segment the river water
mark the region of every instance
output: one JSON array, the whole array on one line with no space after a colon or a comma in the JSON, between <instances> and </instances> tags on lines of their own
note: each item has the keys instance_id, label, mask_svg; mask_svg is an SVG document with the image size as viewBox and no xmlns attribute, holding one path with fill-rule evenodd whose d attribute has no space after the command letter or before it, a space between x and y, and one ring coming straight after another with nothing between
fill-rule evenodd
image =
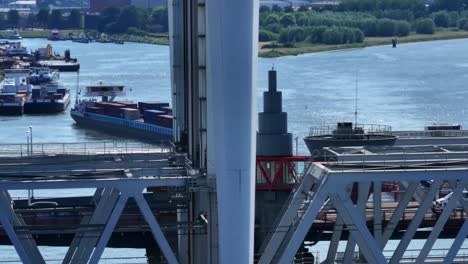
<instances>
[{"instance_id":1,"label":"river water","mask_svg":"<svg viewBox=\"0 0 468 264\"><path fill-rule=\"evenodd\" d=\"M456 122L468 128L467 112L468 54L468 39L406 44L402 44L393 49L391 45L350 50L327 52L270 59L259 59L258 74L258 109L262 107L262 92L267 89L267 72L273 65L278 71L278 87L283 93L283 109L289 113L289 130L297 137L301 138L307 135L310 126L331 125L340 121L353 121L357 89L358 123L377 123L390 125L396 130L422 129L426 125L436 122ZM123 45L95 43L85 44L66 41L51 43L55 52L62 54L66 49L70 49L73 57L77 57L80 63L79 86L82 87L100 82L125 85L128 91L125 99L137 101L170 101L170 89L169 48L165 46L131 43ZM26 143L26 131L29 126L33 127L34 142L77 142L111 140L123 140L95 131L76 127L69 115L69 108L65 113L54 115L26 115L19 117L0 117L0 143ZM120 250L107 249L104 256L144 257L144 250ZM78 79L76 73L61 73L61 81L71 89L74 101ZM22 44L31 50L46 46L49 42L43 39L24 39ZM17 256L12 247L0 247L0 261L14 260ZM65 249L43 247L47 259L58 259L64 254ZM305 145L300 141L298 153L307 154ZM101 263L128 263L129 261L108 260ZM135 259L132 263L144 263L144 259ZM320 250L320 245L311 251Z\"/></svg>"}]
</instances>

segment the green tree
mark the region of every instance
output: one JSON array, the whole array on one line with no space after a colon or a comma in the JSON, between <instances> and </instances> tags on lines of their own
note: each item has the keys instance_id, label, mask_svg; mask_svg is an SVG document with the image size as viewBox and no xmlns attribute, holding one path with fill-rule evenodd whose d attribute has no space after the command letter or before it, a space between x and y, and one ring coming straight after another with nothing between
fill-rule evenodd
<instances>
[{"instance_id":1,"label":"green tree","mask_svg":"<svg viewBox=\"0 0 468 264\"><path fill-rule=\"evenodd\" d=\"M79 12L80 11L75 9L71 11L69 16L68 19L68 26L72 28L81 28L81 13Z\"/></svg>"},{"instance_id":2,"label":"green tree","mask_svg":"<svg viewBox=\"0 0 468 264\"><path fill-rule=\"evenodd\" d=\"M57 9L53 9L49 17L49 27L52 28L61 28L63 27L63 23L62 21L63 19L61 11Z\"/></svg>"},{"instance_id":3,"label":"green tree","mask_svg":"<svg viewBox=\"0 0 468 264\"><path fill-rule=\"evenodd\" d=\"M468 18L464 18L459 20L458 28L461 29L465 29L465 26L468 25Z\"/></svg>"},{"instance_id":4,"label":"green tree","mask_svg":"<svg viewBox=\"0 0 468 264\"><path fill-rule=\"evenodd\" d=\"M296 19L294 15L290 13L289 13L282 15L280 19L280 23L285 27L293 26L296 25Z\"/></svg>"},{"instance_id":5,"label":"green tree","mask_svg":"<svg viewBox=\"0 0 468 264\"><path fill-rule=\"evenodd\" d=\"M468 7L468 0L435 0L431 5L431 10L447 10L458 11L463 10Z\"/></svg>"},{"instance_id":6,"label":"green tree","mask_svg":"<svg viewBox=\"0 0 468 264\"><path fill-rule=\"evenodd\" d=\"M377 35L380 36L391 36L395 35L395 22L389 19L379 19L377 25Z\"/></svg>"},{"instance_id":7,"label":"green tree","mask_svg":"<svg viewBox=\"0 0 468 264\"><path fill-rule=\"evenodd\" d=\"M416 22L416 32L420 34L434 34L435 30L435 25L433 20L428 18L424 18L426 19L420 19L417 21Z\"/></svg>"},{"instance_id":8,"label":"green tree","mask_svg":"<svg viewBox=\"0 0 468 264\"><path fill-rule=\"evenodd\" d=\"M268 15L265 19L264 21L265 25L278 24L280 23L280 17L275 13L271 13L273 14Z\"/></svg>"},{"instance_id":9,"label":"green tree","mask_svg":"<svg viewBox=\"0 0 468 264\"><path fill-rule=\"evenodd\" d=\"M106 31L105 29L109 23L116 23L119 18L121 13L121 9L116 7L108 7L101 11L99 18L98 30L101 31Z\"/></svg>"},{"instance_id":10,"label":"green tree","mask_svg":"<svg viewBox=\"0 0 468 264\"><path fill-rule=\"evenodd\" d=\"M127 7L123 8L122 12L118 20L119 31L121 32L125 32L130 27L134 27L138 28L140 25L138 13L137 9L133 6L129 6L131 7Z\"/></svg>"},{"instance_id":11,"label":"green tree","mask_svg":"<svg viewBox=\"0 0 468 264\"><path fill-rule=\"evenodd\" d=\"M272 7L272 11L276 13L278 13L282 12L281 6L280 8L278 5L273 5Z\"/></svg>"},{"instance_id":12,"label":"green tree","mask_svg":"<svg viewBox=\"0 0 468 264\"><path fill-rule=\"evenodd\" d=\"M299 27L295 26L297 27L292 27L288 29L289 38L289 42L301 42L305 40L306 36L304 29L301 27Z\"/></svg>"},{"instance_id":13,"label":"green tree","mask_svg":"<svg viewBox=\"0 0 468 264\"><path fill-rule=\"evenodd\" d=\"M446 11L441 11L433 14L433 16L434 22L437 27L448 27L449 25L449 17Z\"/></svg>"},{"instance_id":14,"label":"green tree","mask_svg":"<svg viewBox=\"0 0 468 264\"><path fill-rule=\"evenodd\" d=\"M49 11L49 9L45 8L41 8L36 17L36 19L40 25L44 27L45 28L48 23Z\"/></svg>"},{"instance_id":15,"label":"green tree","mask_svg":"<svg viewBox=\"0 0 468 264\"><path fill-rule=\"evenodd\" d=\"M303 13L297 12L299 13L295 13L296 23L297 25L302 26L306 26L308 24L308 20L307 16Z\"/></svg>"},{"instance_id":16,"label":"green tree","mask_svg":"<svg viewBox=\"0 0 468 264\"><path fill-rule=\"evenodd\" d=\"M373 37L377 36L378 29L377 28L377 20L375 19L365 19L361 21L360 28L366 37Z\"/></svg>"},{"instance_id":17,"label":"green tree","mask_svg":"<svg viewBox=\"0 0 468 264\"><path fill-rule=\"evenodd\" d=\"M151 20L153 24L161 25L163 28L163 30L167 32L168 30L168 11L167 7L157 7L153 9L151 15Z\"/></svg>"},{"instance_id":18,"label":"green tree","mask_svg":"<svg viewBox=\"0 0 468 264\"><path fill-rule=\"evenodd\" d=\"M354 42L358 43L362 43L363 42L365 37L363 32L359 29L357 28L353 28L355 29L352 29L354 36Z\"/></svg>"},{"instance_id":19,"label":"green tree","mask_svg":"<svg viewBox=\"0 0 468 264\"><path fill-rule=\"evenodd\" d=\"M6 27L5 16L4 18L3 14L0 14L0 29L5 29Z\"/></svg>"},{"instance_id":20,"label":"green tree","mask_svg":"<svg viewBox=\"0 0 468 264\"><path fill-rule=\"evenodd\" d=\"M294 11L293 7L290 5L286 6L283 8L283 9L285 13L293 13Z\"/></svg>"},{"instance_id":21,"label":"green tree","mask_svg":"<svg viewBox=\"0 0 468 264\"><path fill-rule=\"evenodd\" d=\"M270 31L264 29L260 29L259 32L259 41L264 42L277 40L278 36L278 35Z\"/></svg>"},{"instance_id":22,"label":"green tree","mask_svg":"<svg viewBox=\"0 0 468 264\"><path fill-rule=\"evenodd\" d=\"M32 13L30 13L27 18L26 23L27 27L29 27L33 28L35 24L36 20L36 16Z\"/></svg>"},{"instance_id":23,"label":"green tree","mask_svg":"<svg viewBox=\"0 0 468 264\"><path fill-rule=\"evenodd\" d=\"M18 27L19 23L19 18L20 20L19 13L17 10L9 10L7 14L7 22L9 26L14 27Z\"/></svg>"},{"instance_id":24,"label":"green tree","mask_svg":"<svg viewBox=\"0 0 468 264\"><path fill-rule=\"evenodd\" d=\"M279 34L283 28L281 24L277 23L275 24L270 24L265 27L266 30Z\"/></svg>"},{"instance_id":25,"label":"green tree","mask_svg":"<svg viewBox=\"0 0 468 264\"><path fill-rule=\"evenodd\" d=\"M401 37L404 36L408 36L410 33L411 27L410 23L409 23L405 21L397 21L395 27L396 25L396 27L395 31L396 35Z\"/></svg>"},{"instance_id":26,"label":"green tree","mask_svg":"<svg viewBox=\"0 0 468 264\"><path fill-rule=\"evenodd\" d=\"M263 5L261 6L260 7L260 13L262 13L271 11L269 7L264 5Z\"/></svg>"},{"instance_id":27,"label":"green tree","mask_svg":"<svg viewBox=\"0 0 468 264\"><path fill-rule=\"evenodd\" d=\"M314 43L323 43L323 33L329 28L325 26L318 26L316 27L309 27L306 29L306 33L308 36L309 42Z\"/></svg>"},{"instance_id":28,"label":"green tree","mask_svg":"<svg viewBox=\"0 0 468 264\"><path fill-rule=\"evenodd\" d=\"M324 31L323 36L323 43L330 45L335 44L342 44L343 42L343 32L336 27L330 27Z\"/></svg>"},{"instance_id":29,"label":"green tree","mask_svg":"<svg viewBox=\"0 0 468 264\"><path fill-rule=\"evenodd\" d=\"M305 12L309 11L309 8L305 5L301 5L298 10L300 12Z\"/></svg>"},{"instance_id":30,"label":"green tree","mask_svg":"<svg viewBox=\"0 0 468 264\"><path fill-rule=\"evenodd\" d=\"M455 11L451 11L453 12L448 12L449 20L449 25L447 26L452 27L456 27L458 26L458 22L460 17L459 13Z\"/></svg>"}]
</instances>

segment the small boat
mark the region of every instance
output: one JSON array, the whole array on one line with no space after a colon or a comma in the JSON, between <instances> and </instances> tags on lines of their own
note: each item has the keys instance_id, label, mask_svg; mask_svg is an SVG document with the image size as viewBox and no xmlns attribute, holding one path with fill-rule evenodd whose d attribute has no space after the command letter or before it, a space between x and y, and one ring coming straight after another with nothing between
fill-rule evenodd
<instances>
[{"instance_id":1,"label":"small boat","mask_svg":"<svg viewBox=\"0 0 468 264\"><path fill-rule=\"evenodd\" d=\"M321 154L324 147L340 147L363 146L390 146L394 145L398 138L398 137L392 134L391 126L373 124L367 125L359 125L353 126L353 122L342 122L338 123L336 127L323 127L311 128L309 136L305 137L304 140L312 156Z\"/></svg>"},{"instance_id":2,"label":"small boat","mask_svg":"<svg viewBox=\"0 0 468 264\"><path fill-rule=\"evenodd\" d=\"M15 30L10 34L9 39L18 40L18 39L22 39L22 38L17 30Z\"/></svg>"},{"instance_id":3,"label":"small boat","mask_svg":"<svg viewBox=\"0 0 468 264\"><path fill-rule=\"evenodd\" d=\"M60 75L58 70L56 70L44 67L39 67L37 68L30 68L30 75L28 78L30 84L35 85L39 85L56 81L58 80Z\"/></svg>"},{"instance_id":4,"label":"small boat","mask_svg":"<svg viewBox=\"0 0 468 264\"><path fill-rule=\"evenodd\" d=\"M54 28L51 32L51 33L48 38L48 40L55 41L61 40L61 38L59 30L55 29Z\"/></svg>"},{"instance_id":5,"label":"small boat","mask_svg":"<svg viewBox=\"0 0 468 264\"><path fill-rule=\"evenodd\" d=\"M21 45L21 42L11 42L6 45L5 55L10 57L17 56L27 57L31 56L31 55L25 47Z\"/></svg>"},{"instance_id":6,"label":"small boat","mask_svg":"<svg viewBox=\"0 0 468 264\"><path fill-rule=\"evenodd\" d=\"M30 98L33 87L30 83L28 83L29 70L25 69L9 69L5 71L5 79L3 83L2 87L0 91L0 115L22 115L24 111L24 106L26 101Z\"/></svg>"},{"instance_id":7,"label":"small boat","mask_svg":"<svg viewBox=\"0 0 468 264\"><path fill-rule=\"evenodd\" d=\"M86 97L102 97L100 102L93 98L86 100L77 100L76 104L71 110L71 116L78 125L110 134L143 140L152 141L164 139L171 139L173 135L173 121L172 110L169 106L169 103L161 102L141 102L135 103L127 101L114 101L114 98L125 94L124 86L116 85L99 85L86 87Z\"/></svg>"},{"instance_id":8,"label":"small boat","mask_svg":"<svg viewBox=\"0 0 468 264\"><path fill-rule=\"evenodd\" d=\"M124 41L122 40L114 40L114 43L117 44L123 45L124 43Z\"/></svg>"},{"instance_id":9,"label":"small boat","mask_svg":"<svg viewBox=\"0 0 468 264\"><path fill-rule=\"evenodd\" d=\"M84 32L80 32L79 36L78 37L78 38L71 40L74 42L81 43L85 43L85 44L89 43L89 40Z\"/></svg>"}]
</instances>

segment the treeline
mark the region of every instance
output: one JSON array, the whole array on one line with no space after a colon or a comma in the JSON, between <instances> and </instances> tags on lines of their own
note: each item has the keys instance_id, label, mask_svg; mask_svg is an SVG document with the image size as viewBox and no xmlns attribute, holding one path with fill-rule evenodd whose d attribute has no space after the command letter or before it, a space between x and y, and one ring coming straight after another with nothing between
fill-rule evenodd
<instances>
[{"instance_id":1,"label":"treeline","mask_svg":"<svg viewBox=\"0 0 468 264\"><path fill-rule=\"evenodd\" d=\"M166 7L157 7L153 9L138 8L131 6L130 7L118 8L112 7L105 9L97 15L82 14L77 10L73 10L69 13L65 14L60 10L56 9L52 10L45 8L41 9L37 14L31 14L25 18L20 16L17 10L10 10L5 17L0 15L0 29L26 27L28 28L37 27L52 29L76 29L81 28L97 30L101 32L112 33L120 33L143 34L147 32L157 33L164 32L168 32L168 12Z\"/></svg>"},{"instance_id":2,"label":"treeline","mask_svg":"<svg viewBox=\"0 0 468 264\"><path fill-rule=\"evenodd\" d=\"M447 4L451 1L436 0L437 8L427 8L422 0L344 0L340 5L323 10L310 10L304 7L294 11L291 7L281 8L275 5L271 8L261 6L260 13L260 29L259 40L264 42L269 41L276 41L289 45L294 45L294 43L306 41L312 43L333 44L354 43L363 41L365 37L402 37L407 36L412 32L423 34L434 34L438 28L457 28L468 31L468 11L464 11L464 7L461 3L462 10L453 11L453 9L439 10L443 2ZM466 3L468 0L452 0Z\"/></svg>"},{"instance_id":3,"label":"treeline","mask_svg":"<svg viewBox=\"0 0 468 264\"><path fill-rule=\"evenodd\" d=\"M112 7L102 10L99 15L87 15L85 19L86 23L85 24L86 29L93 29L112 34L117 33L137 33L144 34L145 32L158 33L163 33L168 32L168 12L167 7L156 7L152 9L138 8L132 6L121 8Z\"/></svg>"},{"instance_id":4,"label":"treeline","mask_svg":"<svg viewBox=\"0 0 468 264\"><path fill-rule=\"evenodd\" d=\"M26 17L21 17L17 10L9 10L6 16L0 15L0 29L14 28L25 27L31 28L35 27L50 28L56 28L60 29L65 28L79 28L81 23L81 13L77 10L73 10L65 16L62 14L61 10L55 9L51 11L48 9L42 9L36 14L30 14Z\"/></svg>"}]
</instances>

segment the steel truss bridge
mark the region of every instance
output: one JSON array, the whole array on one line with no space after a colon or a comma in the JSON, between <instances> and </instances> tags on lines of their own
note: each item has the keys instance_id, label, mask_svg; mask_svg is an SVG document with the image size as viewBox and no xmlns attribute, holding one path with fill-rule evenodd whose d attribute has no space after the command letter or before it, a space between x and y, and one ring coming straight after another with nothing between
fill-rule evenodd
<instances>
[{"instance_id":1,"label":"steel truss bridge","mask_svg":"<svg viewBox=\"0 0 468 264\"><path fill-rule=\"evenodd\" d=\"M164 218L164 210L174 215L188 211L191 193L213 190L214 182L199 181L193 172L185 154L176 152L172 145L156 146L113 142L94 144L90 143L68 144L0 145L0 219L2 230L16 249L23 263L46 263L37 247L44 235L69 236L69 248L62 263L98 263L104 249L112 239L114 232L148 232L157 244L166 262L178 263L179 259L174 246L177 242L177 235L186 232L206 232L207 220L202 216L189 222L179 222L174 218ZM309 164L302 176L295 179L292 191L270 232L261 244L259 263L291 263L304 241L319 240L331 240L325 263L345 262L352 263L357 246L363 259L369 263L399 263L403 261L411 240L417 238L427 239L423 248L412 262L425 263L437 238L454 237L452 245L438 263L453 263L460 259L457 255L468 233L467 215L468 201L462 196L468 182L468 161L462 152L450 153L446 156L424 153L424 159L417 155L406 155L405 159L388 156L351 158L345 155L334 162ZM72 189L87 188L94 190L94 196L89 198L91 206L66 206L62 208L36 208L25 203L30 201L13 201L8 191L33 189L40 190ZM442 184L453 190L453 195L440 215L434 215L430 210ZM398 182L405 191L398 202L382 202L382 186L387 182ZM401 240L390 258L384 253L388 240L396 238ZM339 256L338 247L340 240L346 242L346 249L343 256ZM45 212L55 216L52 222L37 217ZM419 184L423 180L435 180L430 187L424 188ZM146 190L154 190L155 198L149 199ZM77 214L68 218L62 215L68 211ZM169 196L163 199L162 192Z\"/></svg>"},{"instance_id":2,"label":"steel truss bridge","mask_svg":"<svg viewBox=\"0 0 468 264\"><path fill-rule=\"evenodd\" d=\"M468 202L463 196L463 192L468 186L468 159L459 159L453 160L402 160L349 162L313 163L307 170L304 177L296 185L269 236L262 247L259 263L291 263L310 230L323 221L323 213L333 209L335 222L325 263L336 263L338 245L344 231L349 233L343 258L343 263L352 263L355 250L358 245L362 257L369 263L387 263L396 264L400 262L411 241L426 222L441 185L446 184L453 190L453 195L440 215L433 220L430 230L425 230L427 239L414 262L424 264L435 243L449 222L458 221L458 225L453 229L455 238L447 253L439 263L454 263L460 249L468 234L468 223L467 218ZM383 182L399 182L407 189L391 214L383 208L381 187ZM386 257L383 252L385 247L402 222L406 222L405 232L400 234L400 239L397 247L390 258ZM359 190L357 199L353 199L350 192L356 184ZM423 188L419 182L434 180L429 188ZM411 219L403 218L412 209ZM370 192L373 197L371 206L368 205ZM367 218L369 214L373 216L370 223ZM417 201L416 208L411 201Z\"/></svg>"}]
</instances>

